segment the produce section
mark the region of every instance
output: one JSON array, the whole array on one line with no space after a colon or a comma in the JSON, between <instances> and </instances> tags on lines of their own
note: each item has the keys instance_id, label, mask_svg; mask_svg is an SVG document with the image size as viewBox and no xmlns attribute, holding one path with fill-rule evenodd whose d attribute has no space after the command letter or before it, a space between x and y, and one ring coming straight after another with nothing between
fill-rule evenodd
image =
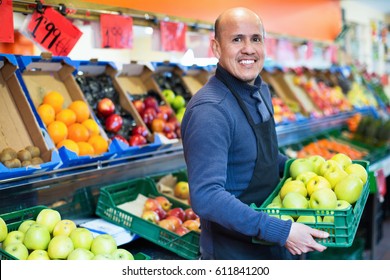
<instances>
[{"instance_id":1,"label":"produce section","mask_svg":"<svg viewBox=\"0 0 390 280\"><path fill-rule=\"evenodd\" d=\"M3 243L0 252L1 259L49 258L54 259L81 258L100 254L86 251L57 256L50 250L32 253L32 248L15 247L7 249L6 234L11 238L16 230L15 224L7 221L9 216L20 223L35 220L40 208L57 209L63 218L63 225L81 228L88 222L104 221L125 231L126 239L114 246L123 250L115 255L123 257L130 251L134 260L157 259L199 259L199 217L192 210L188 192L187 173L181 144L180 125L188 102L213 74L213 67L183 66L178 63L154 61L147 65L136 61L117 67L112 61L86 60L73 60L69 57L56 57L43 52L40 56L0 55L0 91L4 104L1 126L15 122L12 133L7 132L0 137L0 218L0 239ZM370 252L370 258L375 258L376 245L382 238L380 217L387 202L386 187L390 173L389 97L380 78L361 71L353 65L347 69L335 65L325 70L306 67L265 67L261 75L270 88L280 151L290 158L283 179L263 205L251 205L255 210L266 212L276 217L301 222L330 233L330 238L323 242L341 255L338 247L347 251L358 248L360 254L355 258L363 258L362 247ZM310 157L326 161L337 158L341 153L364 170L365 178L355 185L361 190L351 199L340 191L347 183L335 190L339 177L348 174L346 167L326 175L325 171L312 170L319 182L328 186L327 194L314 195L314 183L309 184L310 178L292 170L293 163ZM296 180L301 180L307 193L299 198L282 200L290 195L285 185L301 190ZM332 258L332 255L307 254L306 258ZM321 203L322 197L332 197L332 206ZM56 236L52 231L49 243ZM293 204L300 200L304 206ZM4 223L8 231L4 235ZM101 258L115 258L107 255Z\"/></svg>"}]
</instances>

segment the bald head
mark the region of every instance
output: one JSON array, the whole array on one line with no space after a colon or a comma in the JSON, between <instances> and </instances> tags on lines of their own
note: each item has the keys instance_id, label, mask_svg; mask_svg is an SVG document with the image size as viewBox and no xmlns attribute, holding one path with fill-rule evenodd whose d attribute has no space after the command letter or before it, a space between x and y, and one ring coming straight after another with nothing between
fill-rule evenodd
<instances>
[{"instance_id":1,"label":"bald head","mask_svg":"<svg viewBox=\"0 0 390 280\"><path fill-rule=\"evenodd\" d=\"M262 35L264 32L262 22L258 15L252 11L246 8L240 7L235 7L237 8L232 8L224 11L223 13L219 15L215 22L214 29L215 34L215 38L217 41L225 29L223 28L230 25L245 20L249 20L253 21L254 24L258 24L259 28L261 29L260 32Z\"/></svg>"}]
</instances>

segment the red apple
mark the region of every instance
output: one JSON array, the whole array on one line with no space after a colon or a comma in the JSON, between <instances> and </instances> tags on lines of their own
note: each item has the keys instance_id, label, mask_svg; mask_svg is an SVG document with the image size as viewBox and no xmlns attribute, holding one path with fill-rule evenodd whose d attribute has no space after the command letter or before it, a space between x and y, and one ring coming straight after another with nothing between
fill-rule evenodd
<instances>
[{"instance_id":1,"label":"red apple","mask_svg":"<svg viewBox=\"0 0 390 280\"><path fill-rule=\"evenodd\" d=\"M165 219L158 222L158 224L159 226L164 228L169 231L174 232L176 228L175 226L175 222L171 219Z\"/></svg>"},{"instance_id":2,"label":"red apple","mask_svg":"<svg viewBox=\"0 0 390 280\"><path fill-rule=\"evenodd\" d=\"M159 105L157 99L151 96L149 96L145 98L143 102L144 102L145 106L145 110L147 108L151 108L155 109L156 112L159 111Z\"/></svg>"},{"instance_id":3,"label":"red apple","mask_svg":"<svg viewBox=\"0 0 390 280\"><path fill-rule=\"evenodd\" d=\"M141 125L136 125L132 130L132 135L140 135L144 137L147 137L149 133L147 128L145 126Z\"/></svg>"},{"instance_id":4,"label":"red apple","mask_svg":"<svg viewBox=\"0 0 390 280\"><path fill-rule=\"evenodd\" d=\"M170 122L166 122L164 128L163 132L166 134L166 133L170 132L174 132L176 128L174 123Z\"/></svg>"},{"instance_id":5,"label":"red apple","mask_svg":"<svg viewBox=\"0 0 390 280\"><path fill-rule=\"evenodd\" d=\"M159 111L156 116L156 119L160 119L166 121L167 121L169 116L168 115L167 113L163 111Z\"/></svg>"},{"instance_id":6,"label":"red apple","mask_svg":"<svg viewBox=\"0 0 390 280\"><path fill-rule=\"evenodd\" d=\"M147 210L143 212L141 218L153 223L158 223L159 219L159 218L158 214L154 211L150 210Z\"/></svg>"},{"instance_id":7,"label":"red apple","mask_svg":"<svg viewBox=\"0 0 390 280\"><path fill-rule=\"evenodd\" d=\"M184 222L183 223L182 225L188 229L193 231L200 232L200 224L198 220L188 220Z\"/></svg>"},{"instance_id":8,"label":"red apple","mask_svg":"<svg viewBox=\"0 0 390 280\"><path fill-rule=\"evenodd\" d=\"M185 213L183 209L179 207L177 207L170 209L167 213L168 216L175 216L179 218L180 220L184 222L185 218Z\"/></svg>"},{"instance_id":9,"label":"red apple","mask_svg":"<svg viewBox=\"0 0 390 280\"><path fill-rule=\"evenodd\" d=\"M143 101L141 100L135 100L132 102L134 106L139 114L142 114L143 110L144 112L145 106L145 105Z\"/></svg>"},{"instance_id":10,"label":"red apple","mask_svg":"<svg viewBox=\"0 0 390 280\"><path fill-rule=\"evenodd\" d=\"M179 235L180 236L181 236L189 232L190 230L187 228L181 225L181 227L180 225L177 229L176 227L175 233Z\"/></svg>"},{"instance_id":11,"label":"red apple","mask_svg":"<svg viewBox=\"0 0 390 280\"><path fill-rule=\"evenodd\" d=\"M172 203L164 196L158 196L154 199L159 203L163 210L168 211L171 209Z\"/></svg>"},{"instance_id":12,"label":"red apple","mask_svg":"<svg viewBox=\"0 0 390 280\"><path fill-rule=\"evenodd\" d=\"M144 211L149 210L155 211L157 208L161 208L160 203L159 205L158 201L153 198L150 198L146 199L146 200L144 204Z\"/></svg>"},{"instance_id":13,"label":"red apple","mask_svg":"<svg viewBox=\"0 0 390 280\"><path fill-rule=\"evenodd\" d=\"M185 220L194 220L200 217L194 212L192 208L188 208L184 210L185 214Z\"/></svg>"},{"instance_id":14,"label":"red apple","mask_svg":"<svg viewBox=\"0 0 390 280\"><path fill-rule=\"evenodd\" d=\"M141 146L147 144L147 140L144 136L140 135L133 135L129 138L129 142L128 140L130 146Z\"/></svg>"},{"instance_id":15,"label":"red apple","mask_svg":"<svg viewBox=\"0 0 390 280\"><path fill-rule=\"evenodd\" d=\"M167 214L165 210L163 210L160 206L158 209L157 207L154 211L158 214L160 220L162 220L166 218L167 216Z\"/></svg>"},{"instance_id":16,"label":"red apple","mask_svg":"<svg viewBox=\"0 0 390 280\"><path fill-rule=\"evenodd\" d=\"M107 98L104 98L100 100L97 105L97 109L98 115L99 115L105 118L106 117L107 117L114 113L115 109L115 105L111 99Z\"/></svg>"},{"instance_id":17,"label":"red apple","mask_svg":"<svg viewBox=\"0 0 390 280\"><path fill-rule=\"evenodd\" d=\"M112 114L106 119L105 123L105 127L107 131L111 132L116 133L121 129L123 124L123 120L121 116L117 114Z\"/></svg>"},{"instance_id":18,"label":"red apple","mask_svg":"<svg viewBox=\"0 0 390 280\"><path fill-rule=\"evenodd\" d=\"M182 225L183 221L179 218L176 216L169 216L164 220L168 220L172 221L172 222L174 225L175 229L176 229Z\"/></svg>"},{"instance_id":19,"label":"red apple","mask_svg":"<svg viewBox=\"0 0 390 280\"><path fill-rule=\"evenodd\" d=\"M144 122L147 126L150 126L153 120L156 118L157 112L154 108L150 107L148 107L142 112L141 116Z\"/></svg>"},{"instance_id":20,"label":"red apple","mask_svg":"<svg viewBox=\"0 0 390 280\"><path fill-rule=\"evenodd\" d=\"M173 112L172 108L167 105L161 105L160 107L159 105L159 110L160 112L164 112L168 117L169 118L173 113Z\"/></svg>"},{"instance_id":21,"label":"red apple","mask_svg":"<svg viewBox=\"0 0 390 280\"><path fill-rule=\"evenodd\" d=\"M116 139L123 142L124 143L128 145L129 145L128 141L122 136L118 134L114 135L111 139L113 140Z\"/></svg>"},{"instance_id":22,"label":"red apple","mask_svg":"<svg viewBox=\"0 0 390 280\"><path fill-rule=\"evenodd\" d=\"M173 131L169 132L167 132L165 133L165 137L169 139L177 139L177 134Z\"/></svg>"}]
</instances>

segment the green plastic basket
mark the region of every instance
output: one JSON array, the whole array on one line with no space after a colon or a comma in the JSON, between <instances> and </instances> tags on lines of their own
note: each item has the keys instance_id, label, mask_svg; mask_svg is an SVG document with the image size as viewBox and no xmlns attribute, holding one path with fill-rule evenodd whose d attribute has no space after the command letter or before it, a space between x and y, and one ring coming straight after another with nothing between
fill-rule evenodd
<instances>
[{"instance_id":1,"label":"green plastic basket","mask_svg":"<svg viewBox=\"0 0 390 280\"><path fill-rule=\"evenodd\" d=\"M289 209L279 208L266 208L278 194L285 181L290 177L289 172L289 168L294 159L291 159L286 162L283 178L275 189L259 208L255 204L251 204L251 208L260 211L280 217L283 215L288 215L295 217L303 215L306 216L315 216L317 222L317 216L318 217L330 216L334 217L334 223L327 223L323 222L307 223L311 227L325 231L329 233L329 238L325 239L318 239L317 242L329 247L350 247L354 240L357 230L370 190L370 179L368 179L364 186L361 194L357 202L353 206L346 209L340 210ZM369 162L357 160L352 162L362 165L368 172ZM253 243L264 243L263 241L253 237Z\"/></svg>"},{"instance_id":2,"label":"green plastic basket","mask_svg":"<svg viewBox=\"0 0 390 280\"><path fill-rule=\"evenodd\" d=\"M200 255L199 250L199 233L191 231L184 235L180 236L157 225L119 208L118 205L135 200L139 194L149 197L155 197L161 195L157 190L153 181L149 178L140 178L108 186L101 188L96 213L100 217L108 221L123 227L140 236L186 259L198 259ZM189 208L189 206L172 199L166 195L168 200L172 203L172 207L180 207L184 209Z\"/></svg>"}]
</instances>

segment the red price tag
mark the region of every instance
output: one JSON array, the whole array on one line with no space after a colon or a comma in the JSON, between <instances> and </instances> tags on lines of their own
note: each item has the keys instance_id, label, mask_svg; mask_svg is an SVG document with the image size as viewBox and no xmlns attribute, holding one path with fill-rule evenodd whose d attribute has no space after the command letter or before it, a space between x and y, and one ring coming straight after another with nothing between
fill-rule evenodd
<instances>
[{"instance_id":1,"label":"red price tag","mask_svg":"<svg viewBox=\"0 0 390 280\"><path fill-rule=\"evenodd\" d=\"M67 56L73 48L83 33L63 16L52 8L47 7L42 14L36 11L33 13L27 28L33 39L39 44L56 56Z\"/></svg>"},{"instance_id":2,"label":"red price tag","mask_svg":"<svg viewBox=\"0 0 390 280\"><path fill-rule=\"evenodd\" d=\"M102 47L105 48L118 48L116 49L130 48L130 50L133 46L133 21L132 17L127 17L119 15L111 15L103 14L100 18L101 33L102 41Z\"/></svg>"},{"instance_id":3,"label":"red price tag","mask_svg":"<svg viewBox=\"0 0 390 280\"><path fill-rule=\"evenodd\" d=\"M160 23L161 36L162 50L165 51L177 51L182 52L186 51L186 45L185 38L187 27L187 25L183 23L169 22L164 21Z\"/></svg>"},{"instance_id":4,"label":"red price tag","mask_svg":"<svg viewBox=\"0 0 390 280\"><path fill-rule=\"evenodd\" d=\"M386 178L385 178L383 169L379 169L378 171L377 169L375 176L376 176L376 180L378 193L384 197L386 193L387 189L386 184Z\"/></svg>"},{"instance_id":5,"label":"red price tag","mask_svg":"<svg viewBox=\"0 0 390 280\"><path fill-rule=\"evenodd\" d=\"M13 43L14 41L14 34L13 17L13 13L12 0L0 0L0 17L1 21L0 34L0 42L9 43Z\"/></svg>"}]
</instances>

